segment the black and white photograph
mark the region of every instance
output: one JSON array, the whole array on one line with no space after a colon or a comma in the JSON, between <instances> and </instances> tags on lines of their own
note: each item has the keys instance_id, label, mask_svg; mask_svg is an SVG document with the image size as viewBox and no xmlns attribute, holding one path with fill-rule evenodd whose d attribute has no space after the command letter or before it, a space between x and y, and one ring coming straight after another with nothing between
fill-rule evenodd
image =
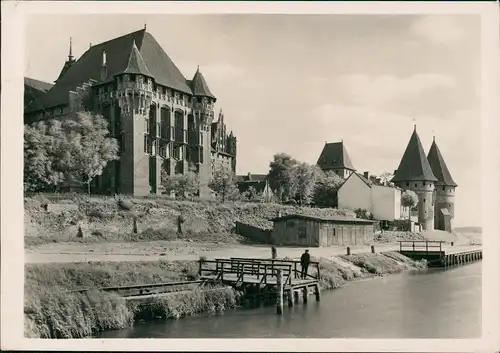
<instances>
[{"instance_id":1,"label":"black and white photograph","mask_svg":"<svg viewBox=\"0 0 500 353\"><path fill-rule=\"evenodd\" d=\"M499 72L485 73L486 55L498 59L495 43L487 39L484 11L449 11L381 12L289 11L285 4L270 12L248 11L208 11L209 1L199 13L187 4L167 10L149 2L148 12L119 9L118 1L100 11L83 11L85 3L65 14L51 1L54 12L22 4L7 10L23 17L17 42L16 80L3 79L17 88L17 114L5 115L7 98L2 97L2 211L18 212L16 234L2 226L2 259L13 257L20 261L16 298L20 301L19 334L27 342L48 339L44 344L79 341L120 342L122 351L132 347L126 343L148 339L220 339L220 348L231 339L293 339L416 340L476 340L478 349L498 340L487 314L499 304L488 305L488 285L498 294L496 271L485 281L489 264L498 266L498 118L486 80ZM4 157L12 151L16 173L14 178ZM19 254L6 248L9 237L17 238ZM6 131L6 118L16 130Z\"/></svg>"}]
</instances>

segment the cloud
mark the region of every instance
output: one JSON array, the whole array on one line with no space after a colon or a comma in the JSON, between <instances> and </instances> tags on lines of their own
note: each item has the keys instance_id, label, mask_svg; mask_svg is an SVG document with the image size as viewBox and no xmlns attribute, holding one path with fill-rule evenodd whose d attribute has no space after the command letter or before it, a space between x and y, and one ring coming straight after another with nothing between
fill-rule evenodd
<instances>
[{"instance_id":1,"label":"cloud","mask_svg":"<svg viewBox=\"0 0 500 353\"><path fill-rule=\"evenodd\" d=\"M443 45L441 44L449 45L458 44L463 38L465 34L464 28L459 21L460 16L449 16L429 15L418 18L410 27L410 34L437 45Z\"/></svg>"},{"instance_id":2,"label":"cloud","mask_svg":"<svg viewBox=\"0 0 500 353\"><path fill-rule=\"evenodd\" d=\"M406 101L419 98L420 95L430 90L448 90L456 87L456 82L452 77L441 74L431 73L423 73L405 77L399 77L392 75L385 75L371 76L358 74L350 75L345 75L340 78L341 85L343 84L353 103L364 105L387 106L385 105L400 101Z\"/></svg>"}]
</instances>

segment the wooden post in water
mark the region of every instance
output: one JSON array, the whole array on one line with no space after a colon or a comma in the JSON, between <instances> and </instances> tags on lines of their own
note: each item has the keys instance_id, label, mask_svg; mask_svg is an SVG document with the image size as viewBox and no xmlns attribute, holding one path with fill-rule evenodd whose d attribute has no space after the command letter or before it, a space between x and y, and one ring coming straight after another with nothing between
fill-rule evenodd
<instances>
[{"instance_id":1,"label":"wooden post in water","mask_svg":"<svg viewBox=\"0 0 500 353\"><path fill-rule=\"evenodd\" d=\"M347 248L347 255L351 255L351 251L349 245Z\"/></svg>"},{"instance_id":2,"label":"wooden post in water","mask_svg":"<svg viewBox=\"0 0 500 353\"><path fill-rule=\"evenodd\" d=\"M375 253L375 249L374 245L371 245L371 253Z\"/></svg>"},{"instance_id":3,"label":"wooden post in water","mask_svg":"<svg viewBox=\"0 0 500 353\"><path fill-rule=\"evenodd\" d=\"M305 286L302 288L303 294L303 303L306 304L308 300L308 290L307 286Z\"/></svg>"},{"instance_id":4,"label":"wooden post in water","mask_svg":"<svg viewBox=\"0 0 500 353\"><path fill-rule=\"evenodd\" d=\"M289 307L293 307L294 306L293 289L289 289L287 295L288 305Z\"/></svg>"},{"instance_id":5,"label":"wooden post in water","mask_svg":"<svg viewBox=\"0 0 500 353\"><path fill-rule=\"evenodd\" d=\"M277 281L277 314L280 315L283 313L283 289L282 276L282 272L280 269L276 271Z\"/></svg>"},{"instance_id":6,"label":"wooden post in water","mask_svg":"<svg viewBox=\"0 0 500 353\"><path fill-rule=\"evenodd\" d=\"M296 303L300 302L299 301L299 295L298 291L293 291L294 297L295 304Z\"/></svg>"},{"instance_id":7,"label":"wooden post in water","mask_svg":"<svg viewBox=\"0 0 500 353\"><path fill-rule=\"evenodd\" d=\"M320 289L319 284L316 284L315 287L315 293L316 301L320 301Z\"/></svg>"}]
</instances>

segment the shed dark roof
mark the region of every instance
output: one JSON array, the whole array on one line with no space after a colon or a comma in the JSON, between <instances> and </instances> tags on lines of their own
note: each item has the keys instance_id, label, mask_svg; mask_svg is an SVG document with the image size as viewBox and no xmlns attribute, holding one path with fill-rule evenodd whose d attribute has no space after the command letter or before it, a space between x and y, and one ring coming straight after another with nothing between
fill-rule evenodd
<instances>
[{"instance_id":1,"label":"shed dark roof","mask_svg":"<svg viewBox=\"0 0 500 353\"><path fill-rule=\"evenodd\" d=\"M205 79L202 74L199 70L199 68L198 68L191 82L192 91L195 96L202 96L209 97L215 99L215 97L211 92L207 84Z\"/></svg>"},{"instance_id":2,"label":"shed dark roof","mask_svg":"<svg viewBox=\"0 0 500 353\"><path fill-rule=\"evenodd\" d=\"M145 66L157 83L188 94L192 94L192 90L187 83L186 79L170 58L151 34L142 29L91 47L71 66L44 98L41 103L42 107L34 107L33 110L55 106L68 103L68 92L85 82L93 79L99 82L101 78L102 52L106 51L106 58L107 72L109 77L123 72L127 69L133 48L134 41L144 64L138 59L136 67L141 73Z\"/></svg>"},{"instance_id":3,"label":"shed dark roof","mask_svg":"<svg viewBox=\"0 0 500 353\"><path fill-rule=\"evenodd\" d=\"M313 216L297 214L288 215L271 219L271 221L275 222L284 221L290 219L301 219L312 220L321 222L340 223L348 223L357 224L361 223L368 224L372 224L377 221L349 217L337 216Z\"/></svg>"},{"instance_id":4,"label":"shed dark roof","mask_svg":"<svg viewBox=\"0 0 500 353\"><path fill-rule=\"evenodd\" d=\"M348 153L343 143L344 142L338 142L334 143L326 143L322 151L318 160L317 165L324 170L331 169L344 169L355 170Z\"/></svg>"},{"instance_id":5,"label":"shed dark roof","mask_svg":"<svg viewBox=\"0 0 500 353\"><path fill-rule=\"evenodd\" d=\"M248 182L263 181L267 179L268 175L266 174L253 174L249 173L245 175L238 175L237 177L237 181L240 182Z\"/></svg>"},{"instance_id":6,"label":"shed dark roof","mask_svg":"<svg viewBox=\"0 0 500 353\"><path fill-rule=\"evenodd\" d=\"M429 163L426 157L420 140L415 128L411 136L410 140L404 153L398 168L395 173L395 175L392 180L393 182L410 181L437 181L437 180L433 173Z\"/></svg>"},{"instance_id":7,"label":"shed dark roof","mask_svg":"<svg viewBox=\"0 0 500 353\"><path fill-rule=\"evenodd\" d=\"M434 175L438 179L437 185L457 186L452 177L450 173L442 155L434 139L427 157L427 159Z\"/></svg>"}]
</instances>

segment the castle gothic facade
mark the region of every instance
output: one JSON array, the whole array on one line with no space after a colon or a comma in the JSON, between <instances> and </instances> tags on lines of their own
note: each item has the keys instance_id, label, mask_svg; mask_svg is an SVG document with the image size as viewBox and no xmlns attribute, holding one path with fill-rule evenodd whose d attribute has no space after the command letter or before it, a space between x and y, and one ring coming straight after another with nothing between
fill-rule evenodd
<instances>
[{"instance_id":1,"label":"castle gothic facade","mask_svg":"<svg viewBox=\"0 0 500 353\"><path fill-rule=\"evenodd\" d=\"M151 34L144 29L90 47L77 61L73 57L70 44L70 54L54 86L28 104L25 110L25 124L47 119L61 119L82 110L87 110L101 114L108 120L110 134L120 142L120 159L109 164L104 173L93 184L92 192L110 194L119 193L140 196L161 192L161 174L164 169L168 175L188 172L192 167L198 172L200 183L200 197L208 196L210 192L208 186L215 169L221 166L236 171L236 138L232 132L228 133L222 111L214 122L214 107L216 100L199 68L191 80L187 80Z\"/></svg>"}]
</instances>

